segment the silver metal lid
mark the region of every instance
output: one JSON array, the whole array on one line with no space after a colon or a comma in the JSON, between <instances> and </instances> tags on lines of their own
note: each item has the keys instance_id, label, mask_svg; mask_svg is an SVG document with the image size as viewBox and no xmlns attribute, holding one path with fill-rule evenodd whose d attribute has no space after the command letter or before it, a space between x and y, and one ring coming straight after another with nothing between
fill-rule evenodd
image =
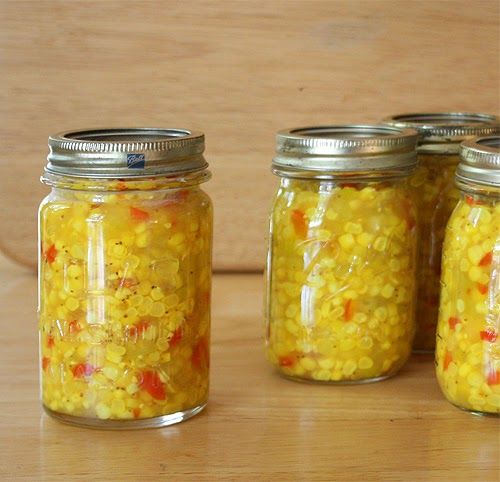
<instances>
[{"instance_id":1,"label":"silver metal lid","mask_svg":"<svg viewBox=\"0 0 500 482\"><path fill-rule=\"evenodd\" d=\"M79 177L103 178L146 177L193 172L206 169L208 165L203 156L204 146L204 133L181 129L157 128L106 128L102 129L79 130L63 132L49 137L49 148L48 163L45 169L48 173Z\"/></svg>"},{"instance_id":2,"label":"silver metal lid","mask_svg":"<svg viewBox=\"0 0 500 482\"><path fill-rule=\"evenodd\" d=\"M495 136L482 137L467 141L461 144L461 161L457 168L456 176L459 181L472 182L496 187L500 187L500 136Z\"/></svg>"},{"instance_id":3,"label":"silver metal lid","mask_svg":"<svg viewBox=\"0 0 500 482\"><path fill-rule=\"evenodd\" d=\"M419 132L420 138L418 150L424 152L458 153L460 149L460 143L471 138L484 135L490 135L500 133L500 118L494 115L479 113L449 112L447 113L417 113L401 114L384 118L382 124L400 128L412 128Z\"/></svg>"},{"instance_id":4,"label":"silver metal lid","mask_svg":"<svg viewBox=\"0 0 500 482\"><path fill-rule=\"evenodd\" d=\"M351 174L382 175L383 171L410 171L416 166L416 147L418 134L415 130L373 125L332 125L295 128L278 131L276 139L276 155L272 162L273 172L292 177L305 177L328 178L337 175Z\"/></svg>"}]
</instances>

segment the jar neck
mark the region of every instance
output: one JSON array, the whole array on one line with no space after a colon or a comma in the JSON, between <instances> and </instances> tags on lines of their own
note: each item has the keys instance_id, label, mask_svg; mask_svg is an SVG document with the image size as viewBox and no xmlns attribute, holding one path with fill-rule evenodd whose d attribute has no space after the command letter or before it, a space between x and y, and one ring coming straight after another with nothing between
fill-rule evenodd
<instances>
[{"instance_id":1,"label":"jar neck","mask_svg":"<svg viewBox=\"0 0 500 482\"><path fill-rule=\"evenodd\" d=\"M461 192L463 196L470 194L491 198L500 199L500 186L486 185L472 182L461 179L456 179L455 182L457 187Z\"/></svg>"},{"instance_id":2,"label":"jar neck","mask_svg":"<svg viewBox=\"0 0 500 482\"><path fill-rule=\"evenodd\" d=\"M211 176L210 171L206 170L187 173L178 173L168 176L142 177L110 178L97 178L75 177L45 172L41 178L41 182L56 189L65 189L81 191L104 191L108 192L139 191L151 191L167 189L173 189L194 187L209 180Z\"/></svg>"},{"instance_id":3,"label":"jar neck","mask_svg":"<svg viewBox=\"0 0 500 482\"><path fill-rule=\"evenodd\" d=\"M414 173L416 166L410 168L406 167L402 169L354 171L348 171L344 172L340 171L334 172L319 172L303 170L291 170L280 168L273 166L272 171L275 175L279 176L281 179L309 181L329 181L335 184L350 183L361 183L382 182L403 179L407 178Z\"/></svg>"}]
</instances>

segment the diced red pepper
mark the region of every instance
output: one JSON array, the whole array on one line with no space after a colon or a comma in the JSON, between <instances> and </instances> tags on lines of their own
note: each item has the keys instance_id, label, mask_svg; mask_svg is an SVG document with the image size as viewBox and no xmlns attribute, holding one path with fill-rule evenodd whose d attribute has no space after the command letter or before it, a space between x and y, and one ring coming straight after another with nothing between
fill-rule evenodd
<instances>
[{"instance_id":1,"label":"diced red pepper","mask_svg":"<svg viewBox=\"0 0 500 482\"><path fill-rule=\"evenodd\" d=\"M166 391L164 386L158 373L154 371L150 370L146 370L139 373L139 387L144 390L151 395L154 399L159 400L166 400Z\"/></svg>"},{"instance_id":2,"label":"diced red pepper","mask_svg":"<svg viewBox=\"0 0 500 482\"><path fill-rule=\"evenodd\" d=\"M308 228L307 224L306 217L303 211L296 209L294 209L291 214L291 220L296 234L301 238L305 238L307 234Z\"/></svg>"},{"instance_id":3,"label":"diced red pepper","mask_svg":"<svg viewBox=\"0 0 500 482\"><path fill-rule=\"evenodd\" d=\"M149 322L141 320L136 325L128 327L128 333L130 337L133 337L140 336L151 326Z\"/></svg>"},{"instance_id":4,"label":"diced red pepper","mask_svg":"<svg viewBox=\"0 0 500 482\"><path fill-rule=\"evenodd\" d=\"M132 207L130 207L130 211L131 217L135 220L142 221L146 221L150 218L150 214L147 212L138 208Z\"/></svg>"},{"instance_id":5,"label":"diced red pepper","mask_svg":"<svg viewBox=\"0 0 500 482\"><path fill-rule=\"evenodd\" d=\"M79 322L75 320L74 320L69 323L68 328L70 334L74 334L82 330L81 329Z\"/></svg>"},{"instance_id":6,"label":"diced red pepper","mask_svg":"<svg viewBox=\"0 0 500 482\"><path fill-rule=\"evenodd\" d=\"M488 328L489 329L483 330L485 331L480 331L480 336L481 340L491 342L495 342L497 338L498 335L496 331Z\"/></svg>"},{"instance_id":7,"label":"diced red pepper","mask_svg":"<svg viewBox=\"0 0 500 482\"><path fill-rule=\"evenodd\" d=\"M122 181L120 181L116 184L116 188L121 191L127 190L128 189L126 183Z\"/></svg>"},{"instance_id":8,"label":"diced red pepper","mask_svg":"<svg viewBox=\"0 0 500 482\"><path fill-rule=\"evenodd\" d=\"M42 369L45 371L48 367L50 363L50 358L46 357L43 357L42 360Z\"/></svg>"},{"instance_id":9,"label":"diced red pepper","mask_svg":"<svg viewBox=\"0 0 500 482\"><path fill-rule=\"evenodd\" d=\"M297 360L297 356L293 354L290 355L280 356L278 361L280 366L283 367L291 368L292 367L296 364Z\"/></svg>"},{"instance_id":10,"label":"diced red pepper","mask_svg":"<svg viewBox=\"0 0 500 482\"><path fill-rule=\"evenodd\" d=\"M475 197L468 195L466 195L465 198L466 203L470 206L480 205L484 204L484 203L476 199L473 198Z\"/></svg>"},{"instance_id":11,"label":"diced red pepper","mask_svg":"<svg viewBox=\"0 0 500 482\"><path fill-rule=\"evenodd\" d=\"M204 337L199 340L197 344L194 346L193 351L191 356L191 360L194 366L199 369L205 368L209 368L209 355L208 340Z\"/></svg>"},{"instance_id":12,"label":"diced red pepper","mask_svg":"<svg viewBox=\"0 0 500 482\"><path fill-rule=\"evenodd\" d=\"M342 183L341 186L342 188L346 188L359 189L360 184L354 183Z\"/></svg>"},{"instance_id":13,"label":"diced red pepper","mask_svg":"<svg viewBox=\"0 0 500 482\"><path fill-rule=\"evenodd\" d=\"M122 278L119 283L119 287L125 288L129 288L133 287L137 285L137 281L135 279L129 278Z\"/></svg>"},{"instance_id":14,"label":"diced red pepper","mask_svg":"<svg viewBox=\"0 0 500 482\"><path fill-rule=\"evenodd\" d=\"M500 384L500 370L495 370L491 369L488 371L487 378L487 384L489 385L493 385Z\"/></svg>"},{"instance_id":15,"label":"diced red pepper","mask_svg":"<svg viewBox=\"0 0 500 482\"><path fill-rule=\"evenodd\" d=\"M352 299L348 299L345 303L344 308L344 320L349 322L352 318L354 314L354 310L353 301Z\"/></svg>"},{"instance_id":16,"label":"diced red pepper","mask_svg":"<svg viewBox=\"0 0 500 482\"><path fill-rule=\"evenodd\" d=\"M450 364L453 360L451 353L448 351L446 351L443 363L443 366L444 370L447 370Z\"/></svg>"},{"instance_id":17,"label":"diced red pepper","mask_svg":"<svg viewBox=\"0 0 500 482\"><path fill-rule=\"evenodd\" d=\"M141 319L136 325L138 332L139 335L143 333L145 331L150 327L150 323L146 321L142 321Z\"/></svg>"},{"instance_id":18,"label":"diced red pepper","mask_svg":"<svg viewBox=\"0 0 500 482\"><path fill-rule=\"evenodd\" d=\"M492 261L492 253L491 251L487 253L480 259L479 266L485 267L490 265Z\"/></svg>"},{"instance_id":19,"label":"diced red pepper","mask_svg":"<svg viewBox=\"0 0 500 482\"><path fill-rule=\"evenodd\" d=\"M460 319L457 317L451 317L448 319L448 323L451 330L455 330L456 325L460 323Z\"/></svg>"},{"instance_id":20,"label":"diced red pepper","mask_svg":"<svg viewBox=\"0 0 500 482\"><path fill-rule=\"evenodd\" d=\"M48 335L47 338L47 347L50 348L51 348L55 346L55 340L53 336L52 335Z\"/></svg>"},{"instance_id":21,"label":"diced red pepper","mask_svg":"<svg viewBox=\"0 0 500 482\"><path fill-rule=\"evenodd\" d=\"M169 342L170 347L173 347L177 345L182 339L183 335L181 327L178 327L174 332Z\"/></svg>"},{"instance_id":22,"label":"diced red pepper","mask_svg":"<svg viewBox=\"0 0 500 482\"><path fill-rule=\"evenodd\" d=\"M134 408L133 407L132 413L134 417L135 418L139 418L140 416L141 411L140 408L136 408L138 407Z\"/></svg>"},{"instance_id":23,"label":"diced red pepper","mask_svg":"<svg viewBox=\"0 0 500 482\"><path fill-rule=\"evenodd\" d=\"M95 367L90 364L86 363L80 363L74 366L73 366L71 370L75 378L81 378L85 376L89 376L93 374L95 371Z\"/></svg>"},{"instance_id":24,"label":"diced red pepper","mask_svg":"<svg viewBox=\"0 0 500 482\"><path fill-rule=\"evenodd\" d=\"M49 247L43 254L44 259L50 264L52 264L55 260L58 252L55 246L55 244L53 244L49 246Z\"/></svg>"},{"instance_id":25,"label":"diced red pepper","mask_svg":"<svg viewBox=\"0 0 500 482\"><path fill-rule=\"evenodd\" d=\"M486 294L488 291L488 285L480 283L477 283L477 287L478 291L482 294Z\"/></svg>"}]
</instances>

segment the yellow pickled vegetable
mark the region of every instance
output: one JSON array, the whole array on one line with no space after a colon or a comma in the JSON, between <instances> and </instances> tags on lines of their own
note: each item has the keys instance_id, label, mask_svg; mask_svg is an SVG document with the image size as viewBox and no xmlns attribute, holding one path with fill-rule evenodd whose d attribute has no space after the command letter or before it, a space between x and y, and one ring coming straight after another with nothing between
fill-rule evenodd
<instances>
[{"instance_id":1,"label":"yellow pickled vegetable","mask_svg":"<svg viewBox=\"0 0 500 482\"><path fill-rule=\"evenodd\" d=\"M371 182L352 184L340 184L329 181L311 180L304 181L282 178L271 218L271 238L268 270L267 317L267 351L269 360L286 376L319 381L344 382L380 379L394 374L406 361L410 353L414 330L416 216L407 181Z\"/></svg>"},{"instance_id":2,"label":"yellow pickled vegetable","mask_svg":"<svg viewBox=\"0 0 500 482\"><path fill-rule=\"evenodd\" d=\"M196 186L170 190L157 181L134 181L84 181L72 184L70 189L54 189L42 205L40 215L41 258L40 269L41 284L39 318L43 404L53 413L88 418L119 420L142 419L172 414L203 406L208 397L209 334L210 312L211 205L207 196Z\"/></svg>"},{"instance_id":3,"label":"yellow pickled vegetable","mask_svg":"<svg viewBox=\"0 0 500 482\"><path fill-rule=\"evenodd\" d=\"M419 243L417 269L417 277L416 332L413 348L418 351L429 352L435 351L436 327L438 318L442 246L447 221L457 202L459 197L458 191L454 184L454 175L459 158L458 154L454 155L436 155L421 153L419 157L419 167L410 182L416 193L417 206L419 213Z\"/></svg>"},{"instance_id":4,"label":"yellow pickled vegetable","mask_svg":"<svg viewBox=\"0 0 500 482\"><path fill-rule=\"evenodd\" d=\"M500 340L499 336L500 318L500 204L485 196L468 194L463 196L452 215L448 224L443 252L442 286L436 352L436 370L439 383L448 400L459 407L476 412L500 414Z\"/></svg>"}]
</instances>

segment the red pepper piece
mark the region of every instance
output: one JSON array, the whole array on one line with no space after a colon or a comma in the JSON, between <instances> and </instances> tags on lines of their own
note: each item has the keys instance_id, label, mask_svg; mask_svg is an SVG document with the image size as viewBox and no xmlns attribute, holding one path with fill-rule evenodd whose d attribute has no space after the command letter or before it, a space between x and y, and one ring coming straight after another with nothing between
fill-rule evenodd
<instances>
[{"instance_id":1,"label":"red pepper piece","mask_svg":"<svg viewBox=\"0 0 500 482\"><path fill-rule=\"evenodd\" d=\"M301 238L305 238L307 234L308 229L307 224L306 217L303 211L296 209L294 209L291 214L291 220L296 234Z\"/></svg>"},{"instance_id":2,"label":"red pepper piece","mask_svg":"<svg viewBox=\"0 0 500 482\"><path fill-rule=\"evenodd\" d=\"M55 246L55 244L52 244L43 254L44 259L50 264L52 264L55 260L58 252Z\"/></svg>"},{"instance_id":3,"label":"red pepper piece","mask_svg":"<svg viewBox=\"0 0 500 482\"><path fill-rule=\"evenodd\" d=\"M448 319L448 323L451 330L455 330L456 325L460 323L460 319L457 317L451 317Z\"/></svg>"},{"instance_id":4,"label":"red pepper piece","mask_svg":"<svg viewBox=\"0 0 500 482\"><path fill-rule=\"evenodd\" d=\"M488 266L491 264L492 260L492 253L491 251L487 253L480 259L479 266L484 267Z\"/></svg>"},{"instance_id":5,"label":"red pepper piece","mask_svg":"<svg viewBox=\"0 0 500 482\"><path fill-rule=\"evenodd\" d=\"M75 378L81 378L85 376L89 376L93 374L95 371L95 367L90 364L86 363L80 363L76 365L71 369L71 370Z\"/></svg>"},{"instance_id":6,"label":"red pepper piece","mask_svg":"<svg viewBox=\"0 0 500 482\"><path fill-rule=\"evenodd\" d=\"M283 367L291 368L292 367L296 364L297 360L297 356L293 354L288 355L279 357L278 361L280 366Z\"/></svg>"},{"instance_id":7,"label":"red pepper piece","mask_svg":"<svg viewBox=\"0 0 500 482\"><path fill-rule=\"evenodd\" d=\"M128 189L126 183L122 181L120 181L116 184L116 188L121 191L127 190Z\"/></svg>"},{"instance_id":8,"label":"red pepper piece","mask_svg":"<svg viewBox=\"0 0 500 482\"><path fill-rule=\"evenodd\" d=\"M48 367L50 363L50 358L46 357L43 357L42 360L42 369L45 371Z\"/></svg>"},{"instance_id":9,"label":"red pepper piece","mask_svg":"<svg viewBox=\"0 0 500 482\"><path fill-rule=\"evenodd\" d=\"M197 344L194 346L193 351L191 356L191 360L194 366L199 369L205 368L209 368L209 355L208 340L204 337L199 340Z\"/></svg>"},{"instance_id":10,"label":"red pepper piece","mask_svg":"<svg viewBox=\"0 0 500 482\"><path fill-rule=\"evenodd\" d=\"M130 207L130 213L131 217L135 220L141 221L145 221L149 220L150 216L151 215L147 212L138 208L132 207Z\"/></svg>"},{"instance_id":11,"label":"red pepper piece","mask_svg":"<svg viewBox=\"0 0 500 482\"><path fill-rule=\"evenodd\" d=\"M170 347L174 347L175 346L182 340L183 335L181 327L178 327L174 332L171 338L169 343Z\"/></svg>"},{"instance_id":12,"label":"red pepper piece","mask_svg":"<svg viewBox=\"0 0 500 482\"><path fill-rule=\"evenodd\" d=\"M82 330L81 329L81 328L78 322L79 321L74 320L69 323L68 328L70 334L74 334Z\"/></svg>"},{"instance_id":13,"label":"red pepper piece","mask_svg":"<svg viewBox=\"0 0 500 482\"><path fill-rule=\"evenodd\" d=\"M482 294L486 294L488 291L488 285L480 283L477 283L477 287L478 291Z\"/></svg>"},{"instance_id":14,"label":"red pepper piece","mask_svg":"<svg viewBox=\"0 0 500 482\"><path fill-rule=\"evenodd\" d=\"M466 203L470 206L480 205L484 204L484 203L476 199L474 199L474 197L470 195L466 195L465 198Z\"/></svg>"},{"instance_id":15,"label":"red pepper piece","mask_svg":"<svg viewBox=\"0 0 500 482\"><path fill-rule=\"evenodd\" d=\"M126 288L131 288L137 285L137 281L135 279L129 278L122 278L119 283L119 287Z\"/></svg>"},{"instance_id":16,"label":"red pepper piece","mask_svg":"<svg viewBox=\"0 0 500 482\"><path fill-rule=\"evenodd\" d=\"M498 335L496 331L488 328L489 329L483 330L485 331L480 331L480 336L481 340L491 342L495 342L497 338Z\"/></svg>"},{"instance_id":17,"label":"red pepper piece","mask_svg":"<svg viewBox=\"0 0 500 482\"><path fill-rule=\"evenodd\" d=\"M487 375L487 384L489 385L493 385L500 384L500 370L496 370L490 369Z\"/></svg>"},{"instance_id":18,"label":"red pepper piece","mask_svg":"<svg viewBox=\"0 0 500 482\"><path fill-rule=\"evenodd\" d=\"M134 418L138 418L140 417L141 409L139 408L133 408L132 413L134 417Z\"/></svg>"},{"instance_id":19,"label":"red pepper piece","mask_svg":"<svg viewBox=\"0 0 500 482\"><path fill-rule=\"evenodd\" d=\"M47 338L47 347L50 348L51 348L55 346L55 340L53 336L52 335L48 335Z\"/></svg>"},{"instance_id":20,"label":"red pepper piece","mask_svg":"<svg viewBox=\"0 0 500 482\"><path fill-rule=\"evenodd\" d=\"M360 184L354 183L342 183L341 186L342 188L346 188L359 189Z\"/></svg>"},{"instance_id":21,"label":"red pepper piece","mask_svg":"<svg viewBox=\"0 0 500 482\"><path fill-rule=\"evenodd\" d=\"M348 299L345 303L344 308L344 319L345 321L349 321L352 319L354 312L353 300L352 299Z\"/></svg>"},{"instance_id":22,"label":"red pepper piece","mask_svg":"<svg viewBox=\"0 0 500 482\"><path fill-rule=\"evenodd\" d=\"M132 337L141 336L151 325L149 322L141 320L136 325L128 327L128 333L130 337Z\"/></svg>"},{"instance_id":23,"label":"red pepper piece","mask_svg":"<svg viewBox=\"0 0 500 482\"><path fill-rule=\"evenodd\" d=\"M166 400L166 391L158 373L154 371L148 370L139 373L139 384L140 388L144 390L151 395L154 399L159 400Z\"/></svg>"},{"instance_id":24,"label":"red pepper piece","mask_svg":"<svg viewBox=\"0 0 500 482\"><path fill-rule=\"evenodd\" d=\"M448 351L446 351L443 363L443 366L444 370L447 370L450 364L453 360L451 353Z\"/></svg>"}]
</instances>

